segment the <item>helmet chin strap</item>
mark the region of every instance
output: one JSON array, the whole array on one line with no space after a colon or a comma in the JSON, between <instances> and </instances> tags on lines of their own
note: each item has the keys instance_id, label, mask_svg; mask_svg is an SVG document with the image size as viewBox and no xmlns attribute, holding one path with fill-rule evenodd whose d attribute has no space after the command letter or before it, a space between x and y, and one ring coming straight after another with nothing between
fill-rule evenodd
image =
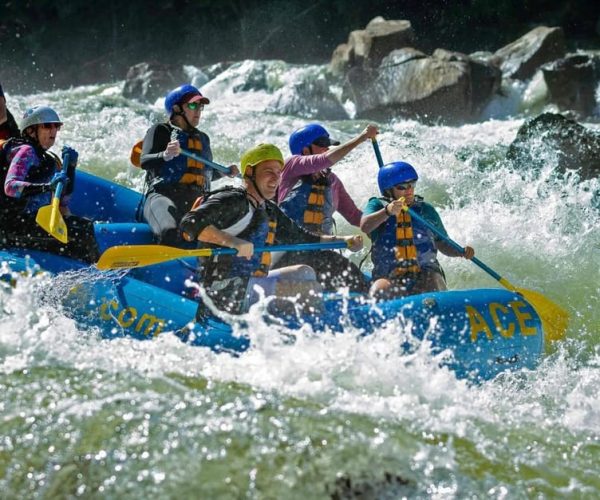
<instances>
[{"instance_id":1,"label":"helmet chin strap","mask_svg":"<svg viewBox=\"0 0 600 500\"><path fill-rule=\"evenodd\" d=\"M252 167L252 175L247 177L251 182L254 188L259 195L262 199L264 201L268 200L267 199L262 192L258 186L256 182L256 176L255 169L256 168ZM258 202L259 201L249 193L248 194Z\"/></svg>"},{"instance_id":2,"label":"helmet chin strap","mask_svg":"<svg viewBox=\"0 0 600 500\"><path fill-rule=\"evenodd\" d=\"M179 116L181 116L185 122L188 129L191 130L195 128L191 124L187 118L181 104L176 104L176 106L178 106L180 110L179 112L173 111L172 115Z\"/></svg>"},{"instance_id":3,"label":"helmet chin strap","mask_svg":"<svg viewBox=\"0 0 600 500\"><path fill-rule=\"evenodd\" d=\"M261 191L255 181L254 176L251 179L253 185L257 192L264 201L268 200L267 199Z\"/></svg>"}]
</instances>

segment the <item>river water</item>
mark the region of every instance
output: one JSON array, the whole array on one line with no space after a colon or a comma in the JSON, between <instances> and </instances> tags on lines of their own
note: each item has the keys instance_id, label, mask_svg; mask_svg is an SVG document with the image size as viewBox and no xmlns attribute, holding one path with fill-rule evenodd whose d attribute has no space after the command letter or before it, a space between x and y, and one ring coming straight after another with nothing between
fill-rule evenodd
<instances>
[{"instance_id":1,"label":"river water","mask_svg":"<svg viewBox=\"0 0 600 500\"><path fill-rule=\"evenodd\" d=\"M97 330L81 328L58 308L40 301L40 291L56 285L45 275L21 278L15 288L0 286L0 488L3 498L401 498L510 498L555 497L596 498L600 495L600 211L599 179L581 182L576 175L556 176L554 151L548 151L546 166L540 173L511 169L502 159L524 118L514 114L524 89L515 89L512 95L491 105L486 121L459 127L429 126L406 120L379 123L383 159L410 161L421 175L417 191L438 208L449 234L459 243L473 245L479 258L516 285L539 291L568 310L572 317L566 340L550 347L537 370L508 373L477 386L458 379L422 346L413 355L399 355L407 333L394 324L362 340L351 330L336 336L300 331L292 344L271 325L265 325L257 314L248 317L254 347L237 358L186 345L169 333L147 342L126 339L102 340ZM163 118L160 102L151 107L120 97L122 82L30 95L8 94L9 107L17 117L28 105L47 104L56 107L65 123L54 151L67 142L80 152L80 168L141 190L141 176L128 162L130 149L152 123ZM233 92L244 71L222 75L202 87L212 101L204 112L200 127L211 136L215 160L225 164L238 162L242 150L261 141L274 142L286 151L288 134L308 120L264 112L271 95L265 91ZM367 142L333 168L361 207L376 191L377 163ZM495 287L496 282L468 261L440 257L452 288ZM345 141L365 127L364 120L325 122L333 137ZM340 219L337 232L347 234L352 229Z\"/></svg>"}]
</instances>

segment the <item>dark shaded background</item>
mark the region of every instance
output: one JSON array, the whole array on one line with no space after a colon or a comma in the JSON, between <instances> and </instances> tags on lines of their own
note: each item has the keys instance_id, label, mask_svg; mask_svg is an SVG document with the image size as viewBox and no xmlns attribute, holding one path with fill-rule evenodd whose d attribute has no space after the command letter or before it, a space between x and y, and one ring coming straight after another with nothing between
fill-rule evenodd
<instances>
[{"instance_id":1,"label":"dark shaded background","mask_svg":"<svg viewBox=\"0 0 600 500\"><path fill-rule=\"evenodd\" d=\"M538 25L561 26L565 31L570 51L579 48L600 48L600 0L466 0L446 1L416 0L370 0L366 1L330 0L67 0L61 2L54 0L0 0L0 80L8 92L18 93L123 79L129 66L143 60L200 66L216 62L246 59L282 59L289 62L308 63L328 62L334 47L346 41L349 31L363 28L377 14L389 19L407 19L412 22L420 48L429 52L438 47L469 53L478 50L494 51Z\"/></svg>"}]
</instances>

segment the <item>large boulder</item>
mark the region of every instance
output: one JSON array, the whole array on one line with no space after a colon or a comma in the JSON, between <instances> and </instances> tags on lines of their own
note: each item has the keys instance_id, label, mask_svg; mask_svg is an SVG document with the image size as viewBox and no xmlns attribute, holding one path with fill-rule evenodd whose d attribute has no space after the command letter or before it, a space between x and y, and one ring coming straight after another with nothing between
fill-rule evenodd
<instances>
[{"instance_id":1,"label":"large boulder","mask_svg":"<svg viewBox=\"0 0 600 500\"><path fill-rule=\"evenodd\" d=\"M548 89L550 102L555 103L561 111L572 111L581 117L589 116L594 113L597 104L595 96L598 80L595 70L594 58L584 54L574 54L542 66L543 76Z\"/></svg>"},{"instance_id":2,"label":"large boulder","mask_svg":"<svg viewBox=\"0 0 600 500\"><path fill-rule=\"evenodd\" d=\"M386 20L381 17L377 17L370 21L365 29L352 31L349 35L347 43L339 45L333 52L331 63L332 73L340 75L355 67L364 68L376 68L387 54L393 50L413 46L415 37L410 21L404 20Z\"/></svg>"},{"instance_id":3,"label":"large boulder","mask_svg":"<svg viewBox=\"0 0 600 500\"><path fill-rule=\"evenodd\" d=\"M228 93L238 93L252 91L262 91L271 94L284 86L287 76L290 71L290 65L280 60L245 60L213 68L214 71L209 71L209 68L203 70L211 79L203 88L207 95L224 95ZM218 70L227 67L222 72Z\"/></svg>"},{"instance_id":4,"label":"large boulder","mask_svg":"<svg viewBox=\"0 0 600 500\"><path fill-rule=\"evenodd\" d=\"M518 131L516 136L507 153L507 159L518 169L527 169L540 170L549 162L556 163L557 171L563 173L568 170L577 170L582 180L596 178L600 173L600 135L577 123L559 114L545 113L524 123Z\"/></svg>"},{"instance_id":5,"label":"large boulder","mask_svg":"<svg viewBox=\"0 0 600 500\"><path fill-rule=\"evenodd\" d=\"M462 61L468 64L471 84L470 95L471 106L470 107L472 118L476 118L491 99L500 89L502 81L502 73L493 60L485 58L480 58L458 52L448 51L444 49L436 49L432 56L440 60L453 61Z\"/></svg>"},{"instance_id":6,"label":"large boulder","mask_svg":"<svg viewBox=\"0 0 600 500\"><path fill-rule=\"evenodd\" d=\"M472 59L468 55L439 50L430 57L415 49L406 48L394 51L384 58L380 66L376 71L364 70L348 74L344 95L354 100L357 118L386 119L400 116L410 118L418 118L425 121L440 121L451 124L462 123L474 119L500 86L500 72L490 64Z\"/></svg>"},{"instance_id":7,"label":"large boulder","mask_svg":"<svg viewBox=\"0 0 600 500\"><path fill-rule=\"evenodd\" d=\"M142 62L129 68L123 90L123 97L138 99L139 101L154 102L160 97L164 96L168 91L180 85L186 81L186 76L184 72L183 67L150 62Z\"/></svg>"},{"instance_id":8,"label":"large boulder","mask_svg":"<svg viewBox=\"0 0 600 500\"><path fill-rule=\"evenodd\" d=\"M330 84L326 78L309 79L286 86L276 92L267 107L267 111L279 114L292 115L300 116L308 119L329 120L340 120L347 119L348 115L336 95L331 91Z\"/></svg>"},{"instance_id":9,"label":"large boulder","mask_svg":"<svg viewBox=\"0 0 600 500\"><path fill-rule=\"evenodd\" d=\"M566 55L566 48L564 32L561 27L546 27L542 26L534 29L515 41L499 49L494 55L499 61L504 77L521 80L530 79L541 65L554 60L562 58Z\"/></svg>"}]
</instances>

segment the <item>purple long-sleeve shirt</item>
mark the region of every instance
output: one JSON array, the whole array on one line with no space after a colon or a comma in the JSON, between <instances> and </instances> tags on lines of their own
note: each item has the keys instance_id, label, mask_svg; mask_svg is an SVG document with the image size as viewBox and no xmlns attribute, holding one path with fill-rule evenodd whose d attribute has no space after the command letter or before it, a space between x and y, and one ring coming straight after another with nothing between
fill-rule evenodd
<instances>
[{"instance_id":1,"label":"purple long-sleeve shirt","mask_svg":"<svg viewBox=\"0 0 600 500\"><path fill-rule=\"evenodd\" d=\"M333 164L326 153L313 155L294 155L286 160L278 192L278 203L281 203L300 178L306 175L310 175L331 167ZM331 183L332 195L332 199L335 210L339 212L348 222L354 226L359 227L362 212L356 205L347 192L342 182L334 173L330 173L329 178Z\"/></svg>"},{"instance_id":2,"label":"purple long-sleeve shirt","mask_svg":"<svg viewBox=\"0 0 600 500\"><path fill-rule=\"evenodd\" d=\"M30 172L40 166L40 159L32 146L28 144L22 144L11 149L8 155L8 160L10 164L8 169L4 186L4 191L7 196L14 198L21 198L24 189L32 184L28 179ZM35 213L42 206L50 204L53 195L49 192L29 196L25 210L26 213ZM67 207L69 196L64 196L60 203L61 207ZM42 180L49 183L51 175L48 179Z\"/></svg>"}]
</instances>

